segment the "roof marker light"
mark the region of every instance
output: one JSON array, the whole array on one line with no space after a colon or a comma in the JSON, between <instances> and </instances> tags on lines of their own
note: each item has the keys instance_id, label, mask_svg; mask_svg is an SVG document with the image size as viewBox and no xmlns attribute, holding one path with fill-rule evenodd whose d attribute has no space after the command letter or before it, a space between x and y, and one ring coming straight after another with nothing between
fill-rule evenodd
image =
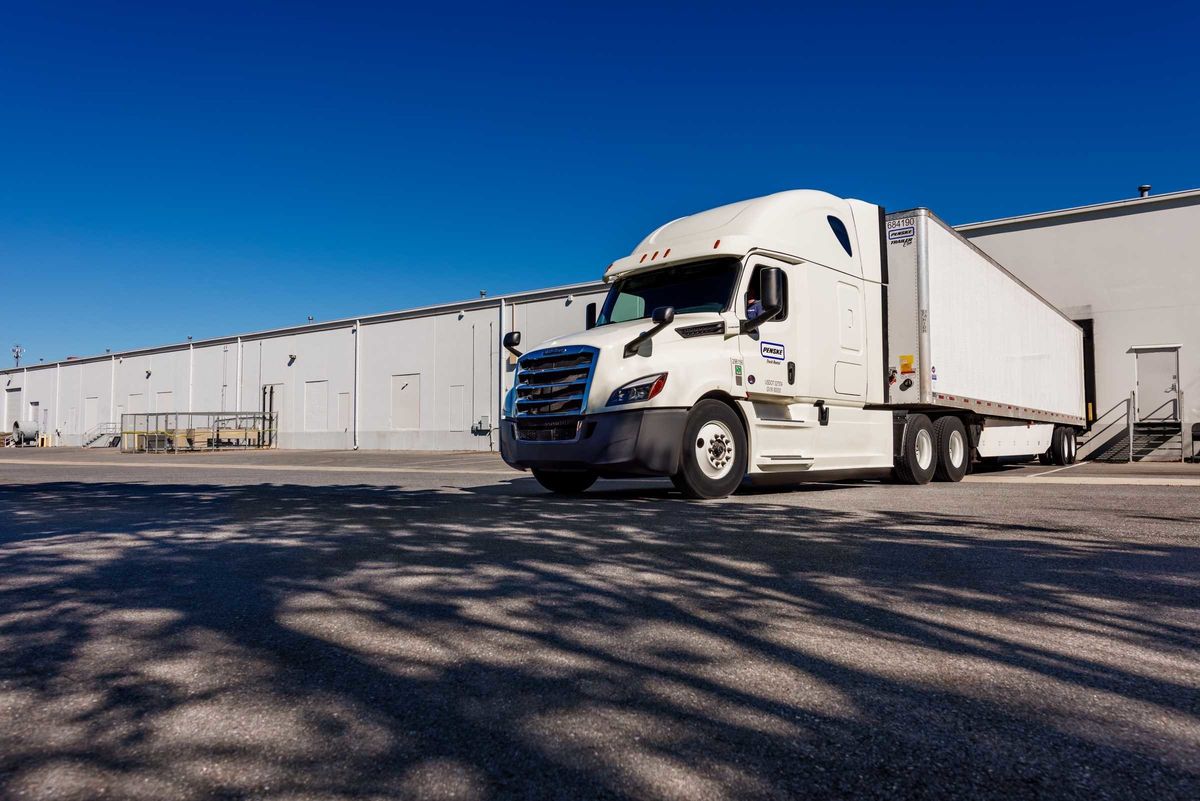
<instances>
[{"instance_id":1,"label":"roof marker light","mask_svg":"<svg viewBox=\"0 0 1200 801\"><path fill-rule=\"evenodd\" d=\"M666 258L669 254L671 249L669 248L668 247L664 253L663 252L663 257Z\"/></svg>"},{"instance_id":2,"label":"roof marker light","mask_svg":"<svg viewBox=\"0 0 1200 801\"><path fill-rule=\"evenodd\" d=\"M713 249L717 249L719 247L721 240L719 239L714 242Z\"/></svg>"},{"instance_id":3,"label":"roof marker light","mask_svg":"<svg viewBox=\"0 0 1200 801\"><path fill-rule=\"evenodd\" d=\"M651 261L655 260L658 257L659 251L655 251L652 257L651 256Z\"/></svg>"},{"instance_id":4,"label":"roof marker light","mask_svg":"<svg viewBox=\"0 0 1200 801\"><path fill-rule=\"evenodd\" d=\"M643 263L646 259L648 254L644 253L639 261L639 263Z\"/></svg>"}]
</instances>

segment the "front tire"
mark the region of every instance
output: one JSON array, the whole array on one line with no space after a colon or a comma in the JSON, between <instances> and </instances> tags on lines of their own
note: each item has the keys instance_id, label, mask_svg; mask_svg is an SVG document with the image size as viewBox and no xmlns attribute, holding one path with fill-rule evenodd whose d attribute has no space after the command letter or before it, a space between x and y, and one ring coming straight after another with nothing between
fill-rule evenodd
<instances>
[{"instance_id":1,"label":"front tire","mask_svg":"<svg viewBox=\"0 0 1200 801\"><path fill-rule=\"evenodd\" d=\"M745 475L748 462L746 433L736 412L721 401L709 399L701 401L689 412L685 427L680 469L672 478L673 483L688 497L699 499L714 499L728 496L739 486Z\"/></svg>"},{"instance_id":2,"label":"front tire","mask_svg":"<svg viewBox=\"0 0 1200 801\"><path fill-rule=\"evenodd\" d=\"M939 481L960 482L968 471L970 452L965 427L959 418L952 416L944 416L937 419L933 425L934 438L936 450L936 459L935 478Z\"/></svg>"},{"instance_id":3,"label":"front tire","mask_svg":"<svg viewBox=\"0 0 1200 801\"><path fill-rule=\"evenodd\" d=\"M533 469L532 472L535 479L546 489L553 493L563 495L580 495L594 484L597 479L597 475L589 471L561 471L538 469Z\"/></svg>"},{"instance_id":4,"label":"front tire","mask_svg":"<svg viewBox=\"0 0 1200 801\"><path fill-rule=\"evenodd\" d=\"M895 464L895 473L898 480L903 483L917 485L927 484L933 477L937 466L936 441L931 420L925 414L915 414L908 417L904 430L901 453Z\"/></svg>"}]
</instances>

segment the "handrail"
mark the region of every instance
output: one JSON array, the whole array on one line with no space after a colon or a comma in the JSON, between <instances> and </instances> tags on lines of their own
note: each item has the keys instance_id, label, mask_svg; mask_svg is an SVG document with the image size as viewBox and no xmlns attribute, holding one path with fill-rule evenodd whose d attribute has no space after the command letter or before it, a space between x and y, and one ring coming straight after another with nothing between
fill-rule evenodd
<instances>
[{"instance_id":1,"label":"handrail","mask_svg":"<svg viewBox=\"0 0 1200 801\"><path fill-rule=\"evenodd\" d=\"M107 434L117 434L120 430L120 424L117 422L104 422L94 426L82 435L81 442L86 445Z\"/></svg>"},{"instance_id":2,"label":"handrail","mask_svg":"<svg viewBox=\"0 0 1200 801\"><path fill-rule=\"evenodd\" d=\"M1179 421L1178 409L1176 409L1173 417L1160 420L1153 420L1153 415L1168 405L1175 405L1177 402L1177 398L1171 398L1167 400L1144 417L1139 416L1136 422L1174 422Z\"/></svg>"},{"instance_id":3,"label":"handrail","mask_svg":"<svg viewBox=\"0 0 1200 801\"><path fill-rule=\"evenodd\" d=\"M1121 422L1123 419L1128 417L1129 413L1131 398L1127 397L1119 401L1094 420L1092 423L1092 428L1088 431L1087 436L1080 441L1081 445L1097 440L1104 432ZM1114 411L1124 406L1124 411L1123 415L1117 417L1112 420L1101 428L1095 428L1098 423Z\"/></svg>"}]
</instances>

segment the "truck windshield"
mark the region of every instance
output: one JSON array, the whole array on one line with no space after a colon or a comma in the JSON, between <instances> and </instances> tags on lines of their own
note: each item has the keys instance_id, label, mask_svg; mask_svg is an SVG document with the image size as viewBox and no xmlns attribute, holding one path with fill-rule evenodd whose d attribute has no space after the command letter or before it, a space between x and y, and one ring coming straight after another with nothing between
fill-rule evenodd
<instances>
[{"instance_id":1,"label":"truck windshield","mask_svg":"<svg viewBox=\"0 0 1200 801\"><path fill-rule=\"evenodd\" d=\"M673 306L676 314L723 311L729 307L740 267L740 260L734 257L707 260L659 269L618 280L610 289L596 323L600 325L649 318L657 307Z\"/></svg>"}]
</instances>

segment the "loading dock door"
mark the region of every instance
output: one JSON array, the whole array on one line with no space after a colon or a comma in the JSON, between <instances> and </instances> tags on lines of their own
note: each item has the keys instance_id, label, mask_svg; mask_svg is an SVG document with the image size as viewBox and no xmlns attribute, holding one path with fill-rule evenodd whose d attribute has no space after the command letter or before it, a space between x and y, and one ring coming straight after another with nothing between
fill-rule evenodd
<instances>
[{"instance_id":1,"label":"loading dock door","mask_svg":"<svg viewBox=\"0 0 1200 801\"><path fill-rule=\"evenodd\" d=\"M391 426L393 430L420 429L420 373L393 375L391 391Z\"/></svg>"},{"instance_id":2,"label":"loading dock door","mask_svg":"<svg viewBox=\"0 0 1200 801\"><path fill-rule=\"evenodd\" d=\"M20 388L8 388L5 394L5 403L4 418L0 427L5 432L10 432L14 429L12 423L20 421L20 415L22 392Z\"/></svg>"},{"instance_id":3,"label":"loading dock door","mask_svg":"<svg viewBox=\"0 0 1200 801\"><path fill-rule=\"evenodd\" d=\"M84 413L83 432L90 432L98 423L98 397L86 397L84 404Z\"/></svg>"},{"instance_id":4,"label":"loading dock door","mask_svg":"<svg viewBox=\"0 0 1200 801\"><path fill-rule=\"evenodd\" d=\"M323 380L319 381L309 381L305 383L305 412L304 431L325 431L329 429L328 408L328 381Z\"/></svg>"}]
</instances>

